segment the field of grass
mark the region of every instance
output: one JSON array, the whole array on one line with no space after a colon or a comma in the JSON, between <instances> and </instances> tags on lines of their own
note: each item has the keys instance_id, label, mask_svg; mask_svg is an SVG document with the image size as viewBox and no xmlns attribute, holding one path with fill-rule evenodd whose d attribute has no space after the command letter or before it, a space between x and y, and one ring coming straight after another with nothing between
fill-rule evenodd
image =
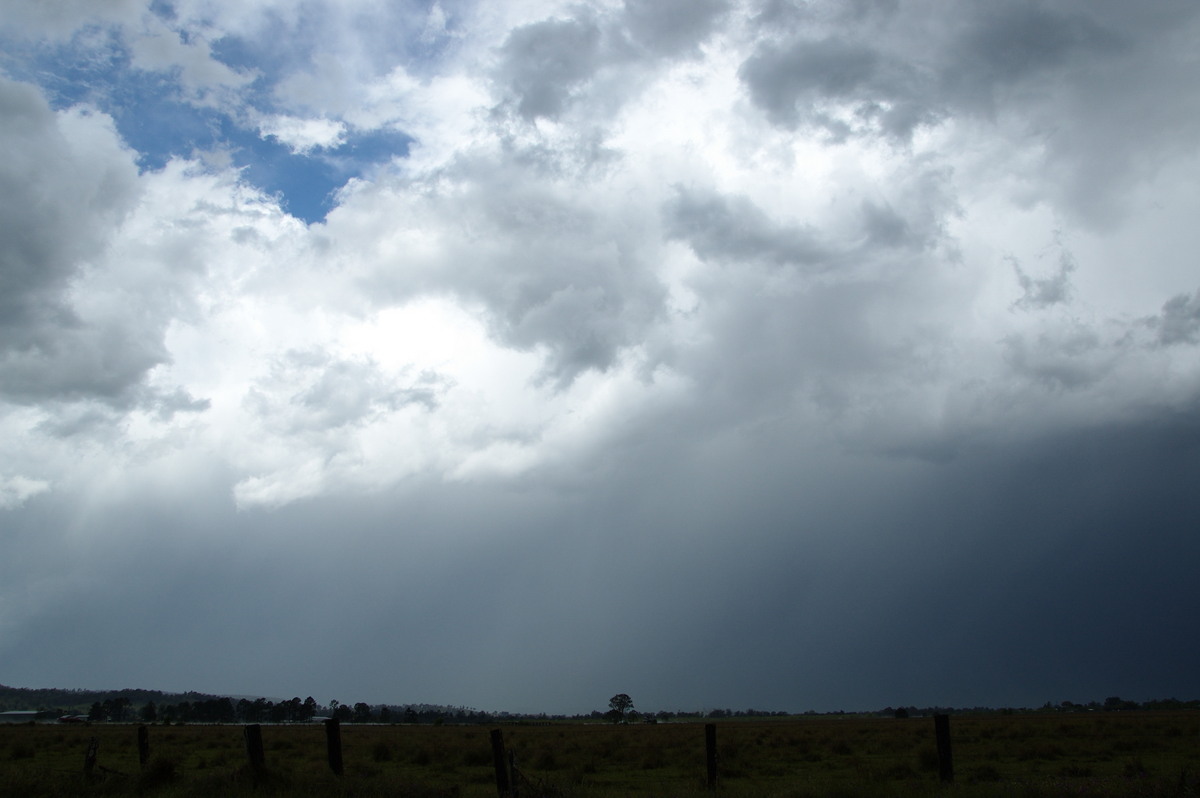
<instances>
[{"instance_id":1,"label":"field of grass","mask_svg":"<svg viewBox=\"0 0 1200 798\"><path fill-rule=\"evenodd\" d=\"M817 717L717 722L720 795L801 798L805 796L1123 796L1200 795L1200 713L1111 712L1105 713L954 716L951 721L956 780L952 787L939 785L932 719ZM138 765L136 725L97 724L90 726L25 725L0 727L0 795L42 796L107 795L215 796L234 795L489 797L497 796L488 726L341 726L345 775L336 778L326 764L325 729L319 725L262 726L267 772L257 778L248 770L241 726L150 726L151 760L144 772ZM705 796L705 739L701 722L652 725L549 724L500 727L522 775L520 795L601 798L609 796ZM92 737L99 741L98 766L90 779L83 776L85 753Z\"/></svg>"}]
</instances>

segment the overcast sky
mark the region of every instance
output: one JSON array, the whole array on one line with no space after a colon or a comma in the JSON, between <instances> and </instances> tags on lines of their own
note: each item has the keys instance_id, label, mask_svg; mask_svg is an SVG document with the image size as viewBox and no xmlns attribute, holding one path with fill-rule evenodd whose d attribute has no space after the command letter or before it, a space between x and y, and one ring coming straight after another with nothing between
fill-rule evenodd
<instances>
[{"instance_id":1,"label":"overcast sky","mask_svg":"<svg viewBox=\"0 0 1200 798\"><path fill-rule=\"evenodd\" d=\"M1200 121L1200 7L1193 0L1013 2L722 0L0 0L0 683L30 687L143 688L392 703L431 702L513 711L589 712L624 691L643 709L874 710L889 705L1040 705L1047 701L1200 696Z\"/></svg>"}]
</instances>

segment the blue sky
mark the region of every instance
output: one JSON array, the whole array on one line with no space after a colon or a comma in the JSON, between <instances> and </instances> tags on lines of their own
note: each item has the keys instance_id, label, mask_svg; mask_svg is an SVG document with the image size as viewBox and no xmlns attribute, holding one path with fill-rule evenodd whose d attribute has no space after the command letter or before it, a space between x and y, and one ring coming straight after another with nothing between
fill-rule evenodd
<instances>
[{"instance_id":1,"label":"blue sky","mask_svg":"<svg viewBox=\"0 0 1200 798\"><path fill-rule=\"evenodd\" d=\"M1200 204L1200 13L1193 2L934 3L647 0L439 2L0 0L0 478L0 675L14 686L166 689L375 702L433 702L512 711L589 712L624 691L643 709L876 709L891 705L1036 705L1061 700L1193 698L1200 643L1178 621L1198 609L1195 483L1200 476L1200 289L1196 266Z\"/></svg>"},{"instance_id":2,"label":"blue sky","mask_svg":"<svg viewBox=\"0 0 1200 798\"><path fill-rule=\"evenodd\" d=\"M254 124L255 117L280 111L272 96L273 85L286 73L288 60L303 61L305 50L295 51L269 36L252 42L232 34L206 43L213 60L247 77L234 103L214 102L211 96L195 97L181 81L180 66L151 69L137 63L127 44L112 30L98 25L82 28L69 41L47 44L10 40L10 73L41 85L54 109L84 104L112 117L124 142L136 151L140 168L160 169L172 158L188 159L199 153L225 153L246 182L280 199L280 206L306 223L322 221L334 203L334 194L349 180L388 166L393 159L405 157L410 139L402 130L388 128L362 130L351 127L329 145L298 149ZM177 17L169 3L152 4L150 11L167 25ZM176 32L184 45L200 41L184 27Z\"/></svg>"}]
</instances>

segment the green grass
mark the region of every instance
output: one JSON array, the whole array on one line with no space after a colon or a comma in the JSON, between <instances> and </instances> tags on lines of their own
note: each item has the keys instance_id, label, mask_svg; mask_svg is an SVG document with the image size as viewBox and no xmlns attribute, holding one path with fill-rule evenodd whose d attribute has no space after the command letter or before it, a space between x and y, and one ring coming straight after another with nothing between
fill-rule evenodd
<instances>
[{"instance_id":1,"label":"green grass","mask_svg":"<svg viewBox=\"0 0 1200 798\"><path fill-rule=\"evenodd\" d=\"M951 788L939 784L932 720L822 717L717 722L721 795L802 798L809 796L1008 796L1026 798L1069 794L1091 796L1200 795L1200 713L1105 713L956 716L951 722L956 782ZM335 777L326 766L324 729L319 726L263 726L267 773L256 777L247 767L241 726L150 726L151 761L143 772L137 761L136 726L99 724L88 727L40 725L0 726L0 793L26 796L125 795L210 798L215 795L388 796L471 798L496 795L488 726L342 726L344 777ZM704 731L701 723L618 726L573 724L503 726L504 740L525 779L521 795L596 798L615 796L706 796ZM84 755L91 737L99 739L98 769L89 780L83 775Z\"/></svg>"}]
</instances>

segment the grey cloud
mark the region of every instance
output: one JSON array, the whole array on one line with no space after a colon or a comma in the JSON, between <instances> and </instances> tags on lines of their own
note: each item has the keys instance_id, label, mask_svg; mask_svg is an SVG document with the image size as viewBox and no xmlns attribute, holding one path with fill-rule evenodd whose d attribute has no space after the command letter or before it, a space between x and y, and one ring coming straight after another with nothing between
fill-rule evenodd
<instances>
[{"instance_id":1,"label":"grey cloud","mask_svg":"<svg viewBox=\"0 0 1200 798\"><path fill-rule=\"evenodd\" d=\"M1096 5L1074 5L1074 11L1049 10L1033 3L956 5L943 25L921 23L919 40L912 36L913 26L930 10L916 3L892 13L872 16L873 23L859 34L847 37L845 25L830 25L822 14L791 15L798 31L782 41L764 40L741 67L740 75L754 100L777 125L815 125L841 137L856 132L876 132L869 125L858 131L844 119L833 117L821 105L825 101L845 106L856 120L876 123L884 133L905 140L917 126L939 120L952 111L992 114L998 102L1014 102L1008 88L1088 60L1114 62L1133 46L1111 13L1096 13ZM763 13L778 17L783 11L770 3ZM1088 79L1073 73L1068 79L1083 87ZM1146 30L1138 47L1153 46ZM1032 91L1028 97L1037 99L1043 92Z\"/></svg>"},{"instance_id":2,"label":"grey cloud","mask_svg":"<svg viewBox=\"0 0 1200 798\"><path fill-rule=\"evenodd\" d=\"M419 209L423 217L444 225L437 258L427 264L392 264L372 275L371 288L380 302L398 301L422 292L450 292L472 303L481 303L490 334L502 344L524 350L545 349L545 379L565 386L583 371L609 369L623 348L640 342L663 313L664 287L638 250L648 222L631 209L607 213L596 209L597 198L579 191L556 172L539 169L538 164L465 158L437 179L442 186L455 186L453 191L431 191ZM609 190L601 179L597 191Z\"/></svg>"},{"instance_id":3,"label":"grey cloud","mask_svg":"<svg viewBox=\"0 0 1200 798\"><path fill-rule=\"evenodd\" d=\"M1164 304L1160 315L1149 320L1149 324L1158 330L1158 341L1161 345L1194 344L1200 343L1200 290L1194 295L1190 297L1185 294L1174 296Z\"/></svg>"},{"instance_id":4,"label":"grey cloud","mask_svg":"<svg viewBox=\"0 0 1200 798\"><path fill-rule=\"evenodd\" d=\"M668 57L689 53L710 35L721 18L730 9L727 0L624 0L624 22L633 41L655 56Z\"/></svg>"},{"instance_id":5,"label":"grey cloud","mask_svg":"<svg viewBox=\"0 0 1200 798\"><path fill-rule=\"evenodd\" d=\"M434 374L405 375L403 380L385 373L371 359L348 359L335 357L320 349L288 352L271 363L269 375L260 380L247 396L247 403L269 426L296 433L325 433L341 427L360 425L409 405L418 405L428 410L435 409L444 382Z\"/></svg>"},{"instance_id":6,"label":"grey cloud","mask_svg":"<svg viewBox=\"0 0 1200 798\"><path fill-rule=\"evenodd\" d=\"M1071 252L1060 248L1057 267L1052 275L1044 278L1036 278L1026 273L1016 259L1010 259L1023 295L1014 302L1014 306L1023 310L1042 309L1069 301L1071 294L1070 277L1077 267Z\"/></svg>"},{"instance_id":7,"label":"grey cloud","mask_svg":"<svg viewBox=\"0 0 1200 798\"><path fill-rule=\"evenodd\" d=\"M8 155L0 165L0 348L19 349L38 343L40 336L72 322L73 317L61 293L81 262L102 247L107 228L121 218L134 199L136 170L130 157L121 158L113 142L99 142L98 158L84 151L85 143L68 141L60 130L57 118L35 88L0 78L0 138Z\"/></svg>"},{"instance_id":8,"label":"grey cloud","mask_svg":"<svg viewBox=\"0 0 1200 798\"><path fill-rule=\"evenodd\" d=\"M763 261L776 266L810 267L826 265L832 255L821 242L816 229L773 223L762 210L745 197L725 197L679 188L675 199L665 210L667 232L673 237L686 240L700 258L729 262Z\"/></svg>"},{"instance_id":9,"label":"grey cloud","mask_svg":"<svg viewBox=\"0 0 1200 798\"><path fill-rule=\"evenodd\" d=\"M1122 189L1168 154L1191 148L1198 132L1193 91L1200 74L1191 54L1200 20L1200 7L1175 1L1148 8L1109 2L959 4L949 11L936 4L912 2L863 16L862 24L848 25L842 4L811 4L803 9L767 2L757 20L767 35L772 19L787 19L783 36L763 35L738 72L751 100L777 127L820 129L833 139L881 136L903 146L918 128L953 117L991 126L1009 142L999 158L1027 147L1047 153L1039 165L1052 179L1038 181L1046 195L1096 225L1113 224L1129 193Z\"/></svg>"},{"instance_id":10,"label":"grey cloud","mask_svg":"<svg viewBox=\"0 0 1200 798\"><path fill-rule=\"evenodd\" d=\"M1053 390L1074 390L1084 388L1097 382L1111 368L1112 352L1101 344L1100 337L1093 331L1082 326L1056 334L1041 333L1034 339L1013 335L1004 342L1007 361L1016 374L1029 378Z\"/></svg>"},{"instance_id":11,"label":"grey cloud","mask_svg":"<svg viewBox=\"0 0 1200 798\"><path fill-rule=\"evenodd\" d=\"M113 316L81 315L76 303L88 297L71 299L72 283L85 267L102 259L112 230L132 208L138 196L137 171L130 154L124 151L104 119L77 113L67 125L55 115L33 88L8 81L0 81L0 138L7 154L0 169L0 394L16 402L34 402L41 399L101 397L114 402L124 402L149 369L167 358L160 335L142 327L143 316L158 312L148 308Z\"/></svg>"},{"instance_id":12,"label":"grey cloud","mask_svg":"<svg viewBox=\"0 0 1200 798\"><path fill-rule=\"evenodd\" d=\"M643 72L662 60L695 55L698 45L710 36L729 9L728 0L626 0L620 12L600 16L583 9L567 19L553 18L525 25L510 32L500 50L501 59L493 75L504 101L514 103L517 113L526 120L560 118L574 102L587 98L592 109L603 108L609 113L629 98L631 88L644 79Z\"/></svg>"},{"instance_id":13,"label":"grey cloud","mask_svg":"<svg viewBox=\"0 0 1200 798\"><path fill-rule=\"evenodd\" d=\"M503 58L497 75L516 95L518 112L529 120L539 117L555 118L563 110L574 90L589 79L600 66L601 30L593 21L573 19L564 20L552 19L527 25L510 33L502 49Z\"/></svg>"},{"instance_id":14,"label":"grey cloud","mask_svg":"<svg viewBox=\"0 0 1200 798\"><path fill-rule=\"evenodd\" d=\"M37 426L38 431L55 438L90 437L100 439L111 440L113 426L119 419L118 413L109 406L86 402L75 402L57 406L43 406L44 410L49 410L48 417L40 421Z\"/></svg>"},{"instance_id":15,"label":"grey cloud","mask_svg":"<svg viewBox=\"0 0 1200 798\"><path fill-rule=\"evenodd\" d=\"M147 403L151 404L156 408L158 416L164 420L168 420L182 413L201 413L211 408L211 401L206 398L196 398L183 388L177 388L171 391L152 392Z\"/></svg>"},{"instance_id":16,"label":"grey cloud","mask_svg":"<svg viewBox=\"0 0 1200 798\"><path fill-rule=\"evenodd\" d=\"M869 244L884 247L895 247L909 245L917 237L906 219L889 204L864 201L862 205L862 216L863 228Z\"/></svg>"},{"instance_id":17,"label":"grey cloud","mask_svg":"<svg viewBox=\"0 0 1200 798\"><path fill-rule=\"evenodd\" d=\"M855 132L858 124L876 124L889 135L907 140L915 127L937 118L936 109L928 106L923 96L921 74L908 64L884 54L874 47L837 37L819 39L801 39L782 44L764 42L740 67L739 76L749 89L751 98L776 124L788 127L807 125L823 128L834 139L843 139ZM823 101L848 104L852 117L849 121L833 114Z\"/></svg>"},{"instance_id":18,"label":"grey cloud","mask_svg":"<svg viewBox=\"0 0 1200 798\"><path fill-rule=\"evenodd\" d=\"M129 405L136 397L136 388L151 368L170 359L159 330L143 329L128 324L127 319L86 322L76 320L39 330L39 340L20 349L12 348L0 356L0 374L4 387L0 392L12 401L31 403L46 399L70 400L100 398L117 405Z\"/></svg>"},{"instance_id":19,"label":"grey cloud","mask_svg":"<svg viewBox=\"0 0 1200 798\"><path fill-rule=\"evenodd\" d=\"M1079 56L1110 54L1122 44L1120 37L1102 27L1083 14L1057 13L1032 3L981 4L982 12L969 19L963 31L950 46L947 62L942 74L949 93L960 106L992 110L997 93L1005 87L1063 65Z\"/></svg>"}]
</instances>

